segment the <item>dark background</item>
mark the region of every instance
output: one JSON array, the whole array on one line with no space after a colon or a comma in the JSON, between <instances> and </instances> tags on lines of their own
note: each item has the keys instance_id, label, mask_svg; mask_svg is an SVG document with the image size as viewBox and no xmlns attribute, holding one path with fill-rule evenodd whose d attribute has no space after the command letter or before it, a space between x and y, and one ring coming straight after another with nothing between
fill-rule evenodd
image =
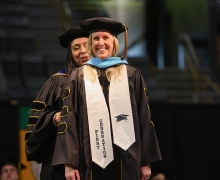
<instances>
[{"instance_id":1,"label":"dark background","mask_svg":"<svg viewBox=\"0 0 220 180\"><path fill-rule=\"evenodd\" d=\"M219 127L220 107L220 35L220 5L218 0L130 0L125 2L121 0L123 6L120 6L125 12L124 23L129 27L129 51L127 60L131 65L140 69L148 87L151 113L162 154L163 161L155 166L169 170L171 180L207 180L220 179L219 171L220 167L218 155L220 151L219 139L220 135ZM30 0L0 0L0 161L11 156L19 158L20 151L19 133L22 123L20 109L24 107L30 107L33 100L44 83L51 75L64 67L66 50L60 46L57 36L71 26L78 26L78 21L87 18L102 16L113 18L117 11L123 12L119 6L119 1L73 0L40 0L36 1ZM189 49L191 56L194 49L199 61L199 66L195 65L195 59L191 59L193 66L188 66L184 60L184 67L180 66L179 59L187 57L179 51L180 44ZM185 45L185 41L181 42L180 38L183 33L187 34L192 42L192 46ZM123 49L123 41L119 38ZM72 11L68 15L68 8ZM199 76L195 80L195 75ZM192 71L192 67L196 69Z\"/></svg>"}]
</instances>

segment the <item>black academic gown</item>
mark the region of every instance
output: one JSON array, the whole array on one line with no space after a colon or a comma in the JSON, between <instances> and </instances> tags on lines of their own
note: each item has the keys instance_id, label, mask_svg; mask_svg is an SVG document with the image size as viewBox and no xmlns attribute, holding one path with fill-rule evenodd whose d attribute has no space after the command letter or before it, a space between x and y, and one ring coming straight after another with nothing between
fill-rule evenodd
<instances>
[{"instance_id":1,"label":"black academic gown","mask_svg":"<svg viewBox=\"0 0 220 180\"><path fill-rule=\"evenodd\" d=\"M87 112L84 83L82 71L82 67L72 73L66 86L71 90L66 92L64 103L64 107L61 113L64 118L61 119L63 125L58 127L58 132L52 165L55 166L61 164L71 164L78 168L81 180L90 180L92 175L92 180L113 180L140 180L140 168L149 164L153 164L162 160L157 140L151 118L146 86L141 74L140 71L126 64L127 69L131 104L133 116L136 141L125 151L121 149L117 146L113 144L114 157L114 161L109 164L104 170L91 161L89 130ZM101 73L99 77L100 85L102 86L106 101L108 106L108 91L109 83L105 75L105 69L99 69Z\"/></svg>"},{"instance_id":2,"label":"black academic gown","mask_svg":"<svg viewBox=\"0 0 220 180\"><path fill-rule=\"evenodd\" d=\"M38 163L42 163L42 167L40 177L41 180L65 180L64 170L64 166L62 166L61 171L58 171L51 166L57 133L58 128L53 124L53 117L55 113L61 111L62 105L62 94L64 90L67 80L66 74L53 74L47 81L41 89L34 101L33 101L29 118L26 135L25 134L26 146L25 148L26 152L26 157L28 161L37 161Z\"/></svg>"}]
</instances>

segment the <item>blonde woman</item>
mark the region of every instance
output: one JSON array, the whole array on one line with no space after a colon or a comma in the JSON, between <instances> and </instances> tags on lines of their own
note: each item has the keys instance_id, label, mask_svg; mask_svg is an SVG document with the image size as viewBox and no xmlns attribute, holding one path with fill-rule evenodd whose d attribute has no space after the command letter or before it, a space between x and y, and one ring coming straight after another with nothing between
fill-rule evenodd
<instances>
[{"instance_id":1,"label":"blonde woman","mask_svg":"<svg viewBox=\"0 0 220 180\"><path fill-rule=\"evenodd\" d=\"M83 67L78 69L72 73L68 81L67 87L68 91L61 114L62 114L61 123L64 126L59 126L53 161L53 166L65 164L65 175L67 180L141 180L148 179L151 174L151 165L161 160L161 156L153 125L151 119L146 86L139 70L128 65L127 61L125 60L127 51L127 30L126 26L119 22L108 18L98 17L79 22L79 25L90 33L89 39L87 45L87 52L94 57ZM125 39L125 50L122 58L117 57L119 46L116 36L124 31Z\"/></svg>"}]
</instances>

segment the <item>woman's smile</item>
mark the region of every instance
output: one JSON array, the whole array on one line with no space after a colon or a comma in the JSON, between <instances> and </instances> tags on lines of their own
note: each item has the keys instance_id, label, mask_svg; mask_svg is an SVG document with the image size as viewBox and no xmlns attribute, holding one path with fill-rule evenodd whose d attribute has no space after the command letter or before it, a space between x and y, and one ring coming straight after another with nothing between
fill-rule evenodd
<instances>
[{"instance_id":1,"label":"woman's smile","mask_svg":"<svg viewBox=\"0 0 220 180\"><path fill-rule=\"evenodd\" d=\"M114 39L112 35L110 33L106 32L96 32L92 33L92 48L94 53L96 57L102 60L106 59L112 56L113 49L114 43Z\"/></svg>"}]
</instances>

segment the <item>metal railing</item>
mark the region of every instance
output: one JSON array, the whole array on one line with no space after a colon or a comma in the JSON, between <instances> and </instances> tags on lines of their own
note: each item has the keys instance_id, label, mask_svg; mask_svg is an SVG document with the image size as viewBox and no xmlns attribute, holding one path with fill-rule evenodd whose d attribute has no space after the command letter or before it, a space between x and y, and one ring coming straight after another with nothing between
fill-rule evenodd
<instances>
[{"instance_id":1,"label":"metal railing","mask_svg":"<svg viewBox=\"0 0 220 180\"><path fill-rule=\"evenodd\" d=\"M184 65L187 65L192 76L194 80L195 84L195 92L198 93L199 93L201 89L200 76L200 64L199 59L196 52L190 37L188 34L187 34L184 33L179 36L179 44L183 45L184 57Z\"/></svg>"},{"instance_id":2,"label":"metal railing","mask_svg":"<svg viewBox=\"0 0 220 180\"><path fill-rule=\"evenodd\" d=\"M211 87L220 97L220 89L219 87L210 77L206 76L202 79L204 79L204 86L203 88L204 92L207 92L207 86ZM211 96L207 95L206 98L206 102L207 100L210 104L214 104L215 102L215 101Z\"/></svg>"},{"instance_id":3,"label":"metal railing","mask_svg":"<svg viewBox=\"0 0 220 180\"><path fill-rule=\"evenodd\" d=\"M215 91L219 96L220 94L220 88L209 76L205 76L201 78L200 65L200 61L197 55L196 51L189 35L184 33L180 35L179 40L179 42L182 46L183 44L184 56L184 61L185 65L187 65L192 76L194 80L195 84L195 91L197 95L197 100L199 103L199 97L198 99L199 94L201 94L205 95L204 98L205 100L211 104L215 104L215 100L207 93L207 87L209 87Z\"/></svg>"}]
</instances>

